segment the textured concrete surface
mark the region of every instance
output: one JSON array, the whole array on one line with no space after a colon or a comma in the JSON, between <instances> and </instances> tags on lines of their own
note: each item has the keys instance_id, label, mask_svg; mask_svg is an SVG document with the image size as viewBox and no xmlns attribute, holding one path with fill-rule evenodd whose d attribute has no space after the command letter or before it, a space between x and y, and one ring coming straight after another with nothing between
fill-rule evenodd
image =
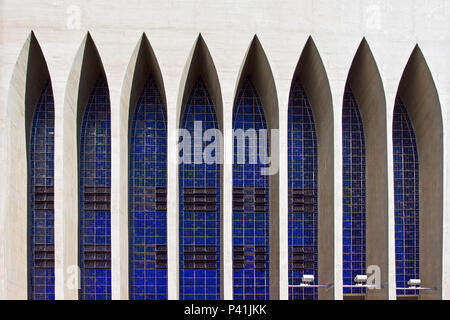
<instances>
[{"instance_id":1,"label":"textured concrete surface","mask_svg":"<svg viewBox=\"0 0 450 320\"><path fill-rule=\"evenodd\" d=\"M388 288L383 297L395 299L394 213L392 143L392 116L395 99L406 65L415 47L419 45L423 60L414 54L401 91L413 119L419 144L420 168L422 276L425 284L443 288L423 294L423 298L433 297L450 299L450 179L447 174L450 163L449 146L450 68L450 2L443 0L405 0L395 1L381 0L343 1L309 0L275 2L269 0L221 1L191 0L116 1L58 0L31 1L0 0L0 172L4 173L0 181L0 298L24 299L27 295L26 253L27 198L26 191L27 171L25 129L25 108L28 91L27 75L35 50L30 50L32 30L45 58L52 83L55 102L55 191L56 293L58 299L77 299L77 293L67 285L71 278L67 268L77 264L77 116L90 80L89 74L103 68L110 88L112 131L112 196L113 298L127 299L127 229L127 142L129 106L134 96L132 86L138 86L138 72L134 76L144 31L152 49L145 57L154 68L157 60L161 75L159 80L167 102L169 139L168 167L169 269L176 270L178 200L176 194L178 180L175 162L178 120L177 112L184 92L185 72L200 32L216 69L222 99L225 158L232 153L231 129L233 104L247 50L256 34L266 57L274 82L270 99L277 102L277 118L271 117L280 129L278 185L272 213L279 228L272 230L272 241L279 244L279 255L271 258L279 272L278 286L273 287L272 297L287 298L287 106L291 81L301 54L311 35L317 49L318 58L306 59L302 80L316 79L304 87L313 102L316 121L320 121L319 138L319 207L320 225L329 235L319 239L321 280L335 285L320 297L342 299L342 146L341 121L344 86L358 48L364 36L381 79L385 100L386 131L378 135L386 142L373 148L380 161L382 174L367 183L381 192L372 199L380 209L382 219L373 221L384 230L378 234L388 254L373 243L367 245L376 248L372 256L387 273ZM232 299L231 282L231 165L224 164L223 172L224 284L224 299ZM178 296L177 273L172 271L169 280L169 297L175 300ZM380 102L360 100L362 104L380 107ZM376 123L373 130L381 130L383 123ZM323 63L323 70L316 66L319 57ZM367 83L368 94L375 89ZM384 117L377 113L376 120Z\"/></svg>"}]
</instances>

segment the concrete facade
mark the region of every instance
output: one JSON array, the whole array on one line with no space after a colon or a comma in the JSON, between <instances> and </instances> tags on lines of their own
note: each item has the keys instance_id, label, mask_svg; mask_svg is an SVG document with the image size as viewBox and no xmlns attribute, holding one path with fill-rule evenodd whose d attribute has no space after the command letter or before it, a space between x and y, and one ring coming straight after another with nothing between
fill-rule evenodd
<instances>
[{"instance_id":1,"label":"concrete facade","mask_svg":"<svg viewBox=\"0 0 450 320\"><path fill-rule=\"evenodd\" d=\"M397 93L402 97L415 129L420 163L420 273L423 286L435 288L420 294L422 299L450 299L450 176L449 132L450 86L450 2L443 0L372 0L350 1L309 0L276 2L267 0L223 1L132 0L124 1L25 1L0 0L0 170L3 174L0 180L0 299L27 299L27 132L30 110L34 106L44 80L50 78L55 101L55 262L57 299L77 299L78 295L70 269L78 264L78 140L79 114L86 103L97 74L104 73L108 82L111 103L112 159L111 221L112 225L112 299L128 299L128 131L129 118L146 75L153 74L166 104L168 117L168 239L169 299L178 299L178 182L177 147L180 113L195 74L203 74L207 80L224 134L223 197L222 213L223 299L232 299L232 250L231 246L232 210L232 113L235 96L244 75L252 76L265 108L269 128L280 128L278 150L272 155L281 168L271 179L271 299L288 299L287 209L287 110L290 87L294 76L301 79L313 109L318 140L319 172L319 283L332 285L318 290L321 299L342 299L342 102L346 80L352 84L364 124L367 149L367 265L377 265L381 268L382 289L367 294L368 299L395 299L394 195L393 180L392 123L394 104Z\"/></svg>"}]
</instances>

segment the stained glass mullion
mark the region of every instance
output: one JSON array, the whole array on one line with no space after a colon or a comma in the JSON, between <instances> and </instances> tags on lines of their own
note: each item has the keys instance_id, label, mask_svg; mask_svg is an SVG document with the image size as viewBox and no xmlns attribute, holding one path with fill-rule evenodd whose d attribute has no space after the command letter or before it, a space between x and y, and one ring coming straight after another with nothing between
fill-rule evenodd
<instances>
[{"instance_id":1,"label":"stained glass mullion","mask_svg":"<svg viewBox=\"0 0 450 320\"><path fill-rule=\"evenodd\" d=\"M314 119L308 99L300 83L296 80L292 85L289 103L288 118L288 197L289 211L288 215L289 267L289 285L301 285L303 275L314 275L314 284L318 284L318 218L317 195L317 142ZM314 300L318 298L318 288L300 288L290 287L289 292L289 300Z\"/></svg>"},{"instance_id":2,"label":"stained glass mullion","mask_svg":"<svg viewBox=\"0 0 450 320\"><path fill-rule=\"evenodd\" d=\"M397 97L394 109L393 126L393 146L394 168L395 224L395 245L396 267L396 279L397 295L418 295L419 290L403 290L409 287L408 282L411 279L419 279L419 170L419 166L415 132L407 111L401 99Z\"/></svg>"},{"instance_id":3,"label":"stained glass mullion","mask_svg":"<svg viewBox=\"0 0 450 320\"><path fill-rule=\"evenodd\" d=\"M79 212L79 251L81 275L81 281L80 300L111 300L111 217L110 206L111 184L111 144L110 113L109 90L105 79L100 78L97 82L90 97L81 122L80 149L79 197L80 201Z\"/></svg>"},{"instance_id":4,"label":"stained glass mullion","mask_svg":"<svg viewBox=\"0 0 450 320\"><path fill-rule=\"evenodd\" d=\"M154 80L149 78L140 96L133 116L130 133L129 176L129 247L130 300L167 300L167 222L166 218L167 184L167 143L166 114L159 91Z\"/></svg>"},{"instance_id":5,"label":"stained glass mullion","mask_svg":"<svg viewBox=\"0 0 450 320\"><path fill-rule=\"evenodd\" d=\"M30 194L30 233L29 237L30 241L29 274L29 298L33 300L55 300L54 249L54 104L51 84L49 82L42 92L34 112L31 129L30 158L31 179Z\"/></svg>"},{"instance_id":6,"label":"stained glass mullion","mask_svg":"<svg viewBox=\"0 0 450 320\"><path fill-rule=\"evenodd\" d=\"M345 91L342 119L343 145L343 275L344 285L355 285L354 279L356 275L366 275L366 177L365 172L366 168L364 131L361 117L356 100L349 85L347 85ZM343 290L344 294L365 294L365 288L347 288Z\"/></svg>"},{"instance_id":7,"label":"stained glass mullion","mask_svg":"<svg viewBox=\"0 0 450 320\"><path fill-rule=\"evenodd\" d=\"M180 238L180 300L220 300L220 284L221 280L220 261L221 256L220 245L220 164L195 164L192 156L192 164L185 163L179 164L179 182L180 228L179 232ZM207 129L218 129L218 124L213 103L206 87L202 80L198 79L192 90L191 94L182 116L181 128L189 130L194 143L194 131L195 121L201 121L203 135ZM202 151L207 143L202 139ZM194 145L190 152L194 156Z\"/></svg>"},{"instance_id":8,"label":"stained glass mullion","mask_svg":"<svg viewBox=\"0 0 450 320\"><path fill-rule=\"evenodd\" d=\"M255 164L250 163L249 154L249 144L242 150L238 150L238 138L234 138L233 188L233 297L237 300L269 300L269 275L270 271L269 260L269 177L261 175L261 169L265 166L259 162ZM267 129L263 108L257 92L250 80L246 80L238 93L233 112L233 130L240 129L244 130L253 129L257 132L261 129ZM243 152L246 160L244 164L238 162L238 152ZM258 146L258 137L252 137L254 146Z\"/></svg>"}]
</instances>

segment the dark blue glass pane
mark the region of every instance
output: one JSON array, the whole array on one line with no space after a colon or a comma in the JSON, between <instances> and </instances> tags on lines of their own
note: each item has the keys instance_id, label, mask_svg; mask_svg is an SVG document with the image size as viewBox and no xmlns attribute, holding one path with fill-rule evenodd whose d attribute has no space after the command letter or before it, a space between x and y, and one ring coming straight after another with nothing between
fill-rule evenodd
<instances>
[{"instance_id":1,"label":"dark blue glass pane","mask_svg":"<svg viewBox=\"0 0 450 320\"><path fill-rule=\"evenodd\" d=\"M366 275L366 183L365 170L366 166L365 153L365 141L362 121L357 103L348 83L345 90L342 119L343 145L343 277L344 285L355 285L354 279L356 275ZM344 288L344 294L360 294L365 293L365 288Z\"/></svg>"},{"instance_id":2,"label":"dark blue glass pane","mask_svg":"<svg viewBox=\"0 0 450 320\"><path fill-rule=\"evenodd\" d=\"M266 129L266 122L262 105L258 95L251 81L247 79L238 93L233 112L233 127L235 131L234 146L233 181L233 292L235 300L269 300L269 176L261 174L261 169L267 167L259 162L249 158L253 155L251 146L258 146L258 137L247 130L252 129L261 134L265 134L267 139L267 132L259 132L260 129ZM238 129L244 130L249 135L239 137L235 134ZM242 147L245 143L245 148L237 148L240 144ZM245 161L237 160L245 157Z\"/></svg>"},{"instance_id":3,"label":"dark blue glass pane","mask_svg":"<svg viewBox=\"0 0 450 320\"><path fill-rule=\"evenodd\" d=\"M182 116L181 128L189 131L193 142L189 147L192 156L191 163L182 162L179 166L179 201L180 217L179 221L180 257L180 300L220 300L220 294L220 211L220 164L207 164L203 161L193 161L201 159L201 154L194 153L194 146L197 146L195 150L204 150L210 143L203 140L201 136L199 141L195 141L194 130L196 121L201 135L208 129L218 129L218 124L213 103L206 87L200 78L193 88L189 99Z\"/></svg>"},{"instance_id":4,"label":"dark blue glass pane","mask_svg":"<svg viewBox=\"0 0 450 320\"><path fill-rule=\"evenodd\" d=\"M54 104L51 84L48 83L42 93L36 106L33 117L31 129L30 160L31 179L29 237L30 244L29 273L30 284L29 289L30 293L29 297L33 300L54 300L55 296L54 263L54 146Z\"/></svg>"},{"instance_id":5,"label":"dark blue glass pane","mask_svg":"<svg viewBox=\"0 0 450 320\"><path fill-rule=\"evenodd\" d=\"M111 300L111 220L110 209L111 175L111 142L109 93L106 81L101 77L97 82L88 102L81 122L79 174L79 246L81 277L81 283L80 300Z\"/></svg>"},{"instance_id":6,"label":"dark blue glass pane","mask_svg":"<svg viewBox=\"0 0 450 320\"><path fill-rule=\"evenodd\" d=\"M288 200L289 207L288 220L289 239L289 285L300 285L303 274L314 275L316 285L318 277L318 218L317 195L317 142L314 119L308 99L299 81L295 81L292 85L289 102L288 117ZM314 300L318 298L317 288L289 288L289 300Z\"/></svg>"},{"instance_id":7,"label":"dark blue glass pane","mask_svg":"<svg viewBox=\"0 0 450 320\"><path fill-rule=\"evenodd\" d=\"M166 219L167 149L166 112L158 89L153 79L149 79L140 96L134 112L131 125L129 149L129 250L130 300L162 300L167 299L167 223Z\"/></svg>"},{"instance_id":8,"label":"dark blue glass pane","mask_svg":"<svg viewBox=\"0 0 450 320\"><path fill-rule=\"evenodd\" d=\"M415 134L414 129L407 112L400 98L397 98L394 110L393 129L394 182L395 210L395 243L396 265L396 284L397 288L407 288L409 279L419 279L419 165ZM417 295L419 290L411 290L397 289L397 295Z\"/></svg>"}]
</instances>

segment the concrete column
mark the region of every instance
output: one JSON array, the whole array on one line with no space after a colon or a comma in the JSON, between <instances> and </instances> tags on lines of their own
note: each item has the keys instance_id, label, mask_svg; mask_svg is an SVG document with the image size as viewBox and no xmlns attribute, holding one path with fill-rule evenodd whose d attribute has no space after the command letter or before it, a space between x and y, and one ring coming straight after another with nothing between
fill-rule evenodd
<instances>
[{"instance_id":1,"label":"concrete column","mask_svg":"<svg viewBox=\"0 0 450 320\"><path fill-rule=\"evenodd\" d=\"M177 106L176 120L177 128L180 128L183 113L191 93L193 87L200 76L205 84L212 100L215 110L219 128L222 133L224 129L223 118L224 111L223 106L221 89L216 69L214 63L207 46L201 34L197 38L186 64L183 74L180 86L180 94ZM224 230L229 226L224 214L231 208L231 203L224 202L224 169L225 165L221 165L221 192L220 197L221 201L220 206L221 210L220 223L220 233L221 241L220 246L222 260L221 261L221 295L222 299L229 299L229 293L228 280L230 279L229 266L231 253L227 236ZM179 179L178 174L176 179L179 193ZM179 205L176 212L179 216ZM178 153L175 159L178 159Z\"/></svg>"},{"instance_id":2,"label":"concrete column","mask_svg":"<svg viewBox=\"0 0 450 320\"><path fill-rule=\"evenodd\" d=\"M288 167L288 106L289 86L277 86L277 93L279 101L283 103L279 107L279 120L280 122L279 129L279 182L279 246L279 300L289 300L289 256L288 247L289 243L288 239L289 235L288 228Z\"/></svg>"},{"instance_id":3,"label":"concrete column","mask_svg":"<svg viewBox=\"0 0 450 320\"><path fill-rule=\"evenodd\" d=\"M129 218L128 214L129 210L128 200L129 152L130 130L132 125L132 121L136 106L143 88L150 77L154 79L160 93L164 106L167 105L163 79L157 60L149 41L144 32L133 52L128 66L125 75L122 88L120 110L120 157L115 157L120 160L120 181L116 184L120 186L119 190L112 188L112 201L116 201L120 198L120 208L119 213L115 216L119 218L115 224L120 232L112 239L116 240L113 246L113 250L117 252L113 257L113 263L114 273L116 281L112 283L117 286L113 292L113 299L129 299Z\"/></svg>"},{"instance_id":4,"label":"concrete column","mask_svg":"<svg viewBox=\"0 0 450 320\"><path fill-rule=\"evenodd\" d=\"M177 146L178 140L176 116L176 109L168 103L167 131L168 129L168 171L167 192L168 196L167 203L167 224L168 228L167 232L168 260L168 300L178 300L179 296L179 223L178 208L179 204L178 181L178 165L177 161L178 157L178 150Z\"/></svg>"},{"instance_id":5,"label":"concrete column","mask_svg":"<svg viewBox=\"0 0 450 320\"><path fill-rule=\"evenodd\" d=\"M353 39L341 38L338 48L333 49L336 54L332 56L322 56L327 74L329 78L331 94L332 94L333 114L333 153L334 159L332 163L333 167L334 213L333 229L334 241L333 245L334 257L333 295L335 300L343 300L343 239L342 235L343 229L343 172L342 168L343 164L342 155L342 119L343 97L347 73L350 68L353 55L357 46L357 40ZM327 52L331 49L326 41L320 36L315 36L316 42L323 52Z\"/></svg>"},{"instance_id":6,"label":"concrete column","mask_svg":"<svg viewBox=\"0 0 450 320\"><path fill-rule=\"evenodd\" d=\"M1 244L0 257L2 287L0 293L0 299L27 299L28 292L27 283L27 198L27 168L25 118L25 109L27 98L27 78L29 67L29 58L32 48L37 41L31 32L26 40L13 71L5 110L8 116L5 120L4 130L2 132L2 147L11 152L6 152L2 168L4 173L3 179L1 179L3 195L0 216Z\"/></svg>"},{"instance_id":7,"label":"concrete column","mask_svg":"<svg viewBox=\"0 0 450 320\"><path fill-rule=\"evenodd\" d=\"M429 69L420 48L416 45L407 64L400 83L398 94L402 100L409 115L415 131L419 160L419 208L420 274L423 287L435 288L433 290L420 290L419 299L442 299L443 251L443 175L443 128L441 107L435 85Z\"/></svg>"},{"instance_id":8,"label":"concrete column","mask_svg":"<svg viewBox=\"0 0 450 320\"><path fill-rule=\"evenodd\" d=\"M279 116L278 97L272 72L268 60L261 44L257 36L255 35L247 51L239 73L236 93L238 93L239 89L247 78L250 78L260 98L263 108L267 125L269 140L271 162L270 166L275 169L269 177L269 204L270 220L269 224L270 270L270 300L276 300L280 299L280 208L279 195L280 189L279 178L280 174L279 169L280 136L271 136L272 130L277 130L279 135Z\"/></svg>"},{"instance_id":9,"label":"concrete column","mask_svg":"<svg viewBox=\"0 0 450 320\"><path fill-rule=\"evenodd\" d=\"M333 108L331 92L327 75L318 50L312 38L313 37L309 37L304 48L293 77L293 82L297 77L302 84L307 95L314 117L317 140L318 166L318 278L319 285L330 285L330 288L319 288L319 299L333 299L334 297L332 286L335 277L334 272L334 210L333 205L334 197L333 174L333 164L334 160L333 139L334 134L333 127Z\"/></svg>"},{"instance_id":10,"label":"concrete column","mask_svg":"<svg viewBox=\"0 0 450 320\"><path fill-rule=\"evenodd\" d=\"M366 40L363 39L354 58L349 74L348 81L357 102L361 115L365 139L366 175L366 267L375 266L380 269L381 283L385 285L379 290L366 290L366 299L388 299L388 290L387 285L388 277L388 195L386 129L386 103L382 81L374 58Z\"/></svg>"},{"instance_id":11,"label":"concrete column","mask_svg":"<svg viewBox=\"0 0 450 320\"><path fill-rule=\"evenodd\" d=\"M62 131L62 146L60 140L55 140L55 153L62 157L62 161L55 165L55 270L56 299L78 299L79 275L79 242L78 238L79 228L79 214L78 210L79 198L79 185L78 164L79 152L78 148L81 123L85 108L96 82L100 75L106 77L100 57L91 35L87 33L75 57L67 82L62 123L56 123L55 132L58 137Z\"/></svg>"},{"instance_id":12,"label":"concrete column","mask_svg":"<svg viewBox=\"0 0 450 320\"><path fill-rule=\"evenodd\" d=\"M78 200L77 125L78 92L81 70L86 43L86 36L75 56L65 87L64 104L60 111L56 107L55 114L55 208L55 289L56 299L63 300L74 300L78 299L79 274L78 269Z\"/></svg>"}]
</instances>

